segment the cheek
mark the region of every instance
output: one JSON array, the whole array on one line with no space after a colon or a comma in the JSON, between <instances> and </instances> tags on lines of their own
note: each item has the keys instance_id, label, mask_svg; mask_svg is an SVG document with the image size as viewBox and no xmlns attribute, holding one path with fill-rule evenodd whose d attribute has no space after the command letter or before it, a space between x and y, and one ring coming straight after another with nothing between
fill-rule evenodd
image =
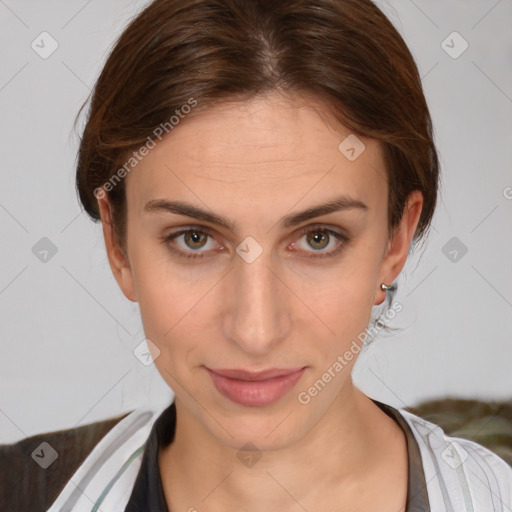
<instances>
[{"instance_id":1,"label":"cheek","mask_svg":"<svg viewBox=\"0 0 512 512\"><path fill-rule=\"evenodd\" d=\"M313 287L314 279L308 279L308 286L301 291L302 295L314 314L321 322L315 322L317 328L323 333L324 343L332 348L328 352L340 350L350 345L352 341L358 339L368 326L371 317L380 267L379 262L379 250L374 243L361 242L354 246L336 269L329 273L328 279L317 277L316 283L322 283L321 287Z\"/></svg>"},{"instance_id":2,"label":"cheek","mask_svg":"<svg viewBox=\"0 0 512 512\"><path fill-rule=\"evenodd\" d=\"M207 293L212 287L212 279L203 279L197 276L192 280L191 274L180 270L178 266L174 265L161 249L152 252L141 249L132 257L132 272L143 326L146 338L150 339L158 348L160 353L155 363L163 377L168 380L162 371L166 369L169 373L175 373L174 368L190 362L189 354L201 349L202 345L209 344L204 333L213 332L213 326L208 325L208 319L214 303L213 294Z\"/></svg>"},{"instance_id":3,"label":"cheek","mask_svg":"<svg viewBox=\"0 0 512 512\"><path fill-rule=\"evenodd\" d=\"M172 333L179 320L185 314L184 310L189 299L190 293L172 271L172 268L162 248L141 239L140 243L134 244L130 257L133 281L146 337L152 340L162 350L161 344L165 339L166 333Z\"/></svg>"},{"instance_id":4,"label":"cheek","mask_svg":"<svg viewBox=\"0 0 512 512\"><path fill-rule=\"evenodd\" d=\"M321 328L327 342L335 352L344 348L367 327L371 314L373 295L373 286L370 286L367 280L363 281L354 275L347 276L343 281L333 284L322 296L315 299L313 309L327 328Z\"/></svg>"},{"instance_id":5,"label":"cheek","mask_svg":"<svg viewBox=\"0 0 512 512\"><path fill-rule=\"evenodd\" d=\"M175 279L167 278L154 267L138 275L138 299L141 318L146 338L152 341L158 349L157 356L153 357L155 366L163 379L173 391L179 388L179 383L183 381L182 371L184 367L189 366L189 358L188 353L195 344L190 340L191 334L188 328L193 308L193 294Z\"/></svg>"},{"instance_id":6,"label":"cheek","mask_svg":"<svg viewBox=\"0 0 512 512\"><path fill-rule=\"evenodd\" d=\"M177 279L168 279L153 270L146 272L141 276L137 276L137 290L142 322L147 337L153 337L158 345L165 343L167 339L173 337L183 324L187 322L190 312L197 300L193 291L188 287L184 285Z\"/></svg>"}]
</instances>

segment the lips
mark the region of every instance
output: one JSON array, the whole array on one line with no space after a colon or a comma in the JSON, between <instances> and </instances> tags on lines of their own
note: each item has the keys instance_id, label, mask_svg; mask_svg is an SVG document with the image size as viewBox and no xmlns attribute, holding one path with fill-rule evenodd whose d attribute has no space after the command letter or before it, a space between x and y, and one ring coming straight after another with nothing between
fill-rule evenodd
<instances>
[{"instance_id":1,"label":"lips","mask_svg":"<svg viewBox=\"0 0 512 512\"><path fill-rule=\"evenodd\" d=\"M219 375L234 379L246 381L261 381L294 373L303 367L295 367L297 368L285 369L269 369L256 372L252 372L240 369L209 369Z\"/></svg>"},{"instance_id":2,"label":"lips","mask_svg":"<svg viewBox=\"0 0 512 512\"><path fill-rule=\"evenodd\" d=\"M283 369L271 369L255 372L238 369L219 369L213 370L209 368L205 367L205 369L211 377L216 388L222 395L235 403L246 406L254 407L268 405L278 400L291 390L302 376L307 367L302 367Z\"/></svg>"}]
</instances>

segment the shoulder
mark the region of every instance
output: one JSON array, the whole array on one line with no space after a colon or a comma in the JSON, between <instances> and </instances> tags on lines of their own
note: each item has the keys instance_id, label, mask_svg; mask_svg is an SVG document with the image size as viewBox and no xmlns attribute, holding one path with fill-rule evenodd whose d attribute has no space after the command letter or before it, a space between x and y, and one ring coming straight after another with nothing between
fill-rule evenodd
<instances>
[{"instance_id":1,"label":"shoulder","mask_svg":"<svg viewBox=\"0 0 512 512\"><path fill-rule=\"evenodd\" d=\"M419 445L430 499L433 511L449 505L455 510L469 510L482 511L486 510L501 511L509 510L512 505L512 467L494 452L474 441L463 437L448 435L442 427L405 409L399 409L400 413L408 423Z\"/></svg>"},{"instance_id":2,"label":"shoulder","mask_svg":"<svg viewBox=\"0 0 512 512\"><path fill-rule=\"evenodd\" d=\"M127 412L119 416L110 418L79 427L54 431L31 436L14 443L0 445L0 510L15 510L19 512L28 511L46 510L64 487L67 482L94 447L115 425L131 412Z\"/></svg>"}]
</instances>

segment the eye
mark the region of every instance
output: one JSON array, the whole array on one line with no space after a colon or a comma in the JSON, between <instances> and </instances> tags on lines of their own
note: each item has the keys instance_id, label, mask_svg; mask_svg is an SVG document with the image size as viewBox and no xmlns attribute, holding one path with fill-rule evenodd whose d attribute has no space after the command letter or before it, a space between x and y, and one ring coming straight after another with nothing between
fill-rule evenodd
<instances>
[{"instance_id":1,"label":"eye","mask_svg":"<svg viewBox=\"0 0 512 512\"><path fill-rule=\"evenodd\" d=\"M190 227L189 228L170 234L163 238L163 242L171 252L176 254L181 257L192 259L200 258L204 258L204 253L215 248L213 247L208 247L208 237L212 238L213 232L205 227L198 228ZM181 248L174 247L176 246L180 247L180 244L175 241L183 237L181 241ZM207 251L198 250L206 247Z\"/></svg>"},{"instance_id":2,"label":"eye","mask_svg":"<svg viewBox=\"0 0 512 512\"><path fill-rule=\"evenodd\" d=\"M294 242L290 245L295 249L298 248L307 252L312 252L317 254L306 255L305 258L313 258L332 257L337 255L342 251L344 247L350 240L348 236L339 232L327 228L323 226L313 227L309 226L300 232L301 237L298 242ZM305 237L305 245L301 247L300 240ZM324 250L328 246L335 247L330 250ZM313 249L313 251L308 250L308 247Z\"/></svg>"}]
</instances>

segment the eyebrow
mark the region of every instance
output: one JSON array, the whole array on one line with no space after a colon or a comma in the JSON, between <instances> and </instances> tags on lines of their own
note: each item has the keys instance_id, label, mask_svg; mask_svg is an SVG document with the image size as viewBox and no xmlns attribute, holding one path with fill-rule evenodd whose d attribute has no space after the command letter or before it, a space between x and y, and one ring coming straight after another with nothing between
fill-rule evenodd
<instances>
[{"instance_id":1,"label":"eyebrow","mask_svg":"<svg viewBox=\"0 0 512 512\"><path fill-rule=\"evenodd\" d=\"M227 219L221 216L188 203L180 201L174 201L163 199L155 199L147 202L142 211L149 213L154 212L179 214L221 226L234 232L236 229L234 223ZM289 214L283 217L280 222L281 226L286 227L291 227L313 218L338 211L357 209L365 212L370 209L363 201L346 196L341 196L321 205L314 206L300 212Z\"/></svg>"}]
</instances>

